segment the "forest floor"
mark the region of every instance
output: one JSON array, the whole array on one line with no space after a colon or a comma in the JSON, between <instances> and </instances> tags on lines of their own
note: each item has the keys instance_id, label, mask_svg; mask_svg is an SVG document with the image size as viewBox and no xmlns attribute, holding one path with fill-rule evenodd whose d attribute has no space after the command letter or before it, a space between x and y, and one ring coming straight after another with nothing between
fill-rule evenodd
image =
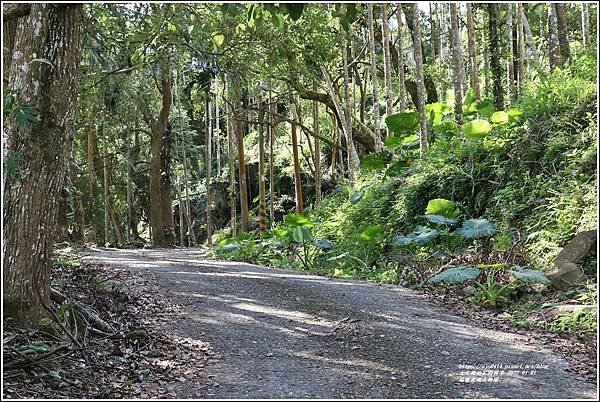
<instances>
[{"instance_id":1,"label":"forest floor","mask_svg":"<svg viewBox=\"0 0 600 402\"><path fill-rule=\"evenodd\" d=\"M271 269L243 263L210 260L201 249L135 250L94 249L84 252L83 264L97 264L130 271L147 278L156 278L159 290L170 302L182 307L176 318L164 320L160 328L166 337L208 344L215 354L194 380L182 378L168 394L182 398L198 397L231 399L246 398L580 398L596 398L596 386L570 370L567 361L534 337L505 330L483 328L476 322L428 302L422 294L400 287L326 278L290 271Z\"/></svg>"}]
</instances>

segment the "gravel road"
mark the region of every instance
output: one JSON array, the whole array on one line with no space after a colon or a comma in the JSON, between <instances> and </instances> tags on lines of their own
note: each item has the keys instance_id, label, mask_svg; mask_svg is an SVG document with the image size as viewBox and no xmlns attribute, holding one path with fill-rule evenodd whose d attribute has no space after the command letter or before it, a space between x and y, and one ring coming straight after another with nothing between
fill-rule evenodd
<instances>
[{"instance_id":1,"label":"gravel road","mask_svg":"<svg viewBox=\"0 0 600 402\"><path fill-rule=\"evenodd\" d=\"M163 291L173 302L185 305L189 319L175 321L169 330L178 335L210 342L220 358L206 368L203 397L212 399L273 398L532 398L584 399L597 397L596 387L566 371L567 364L561 357L529 341L521 335L479 328L470 320L456 316L426 302L413 291L395 286L381 286L358 281L332 279L241 263L209 260L201 249L139 250L94 249L88 252L83 261L106 264L155 275ZM195 397L184 385L179 392L182 398Z\"/></svg>"}]
</instances>

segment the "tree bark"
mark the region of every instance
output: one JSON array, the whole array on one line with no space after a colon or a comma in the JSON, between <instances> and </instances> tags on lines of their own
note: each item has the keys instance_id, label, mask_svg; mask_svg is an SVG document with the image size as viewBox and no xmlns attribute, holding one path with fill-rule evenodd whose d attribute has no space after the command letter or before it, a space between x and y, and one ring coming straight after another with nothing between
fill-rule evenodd
<instances>
[{"instance_id":1,"label":"tree bark","mask_svg":"<svg viewBox=\"0 0 600 402\"><path fill-rule=\"evenodd\" d=\"M500 60L500 52L497 50L500 49L500 41L498 27L498 7L496 3L488 3L487 5L489 28L490 69L492 74L493 86L493 96L495 108L497 110L503 110L504 106L504 93L502 85L502 66Z\"/></svg>"},{"instance_id":2,"label":"tree bark","mask_svg":"<svg viewBox=\"0 0 600 402\"><path fill-rule=\"evenodd\" d=\"M582 39L582 43L584 48L587 47L589 40L589 5L586 3L581 3L581 23Z\"/></svg>"},{"instance_id":3,"label":"tree bark","mask_svg":"<svg viewBox=\"0 0 600 402\"><path fill-rule=\"evenodd\" d=\"M237 106L235 112L235 120L237 136L238 159L239 171L239 186L241 218L242 223L241 232L248 232L249 228L248 192L246 171L245 166L244 143L244 121L242 107L242 94L239 86L241 81L240 75L237 76L236 93L236 98Z\"/></svg>"},{"instance_id":4,"label":"tree bark","mask_svg":"<svg viewBox=\"0 0 600 402\"><path fill-rule=\"evenodd\" d=\"M292 122L291 125L291 132L292 146L294 169L295 198L296 200L296 211L299 215L304 213L301 177L301 173L298 150L298 145L296 123ZM290 117L293 121L297 121L296 107L293 101L290 104Z\"/></svg>"},{"instance_id":5,"label":"tree bark","mask_svg":"<svg viewBox=\"0 0 600 402\"><path fill-rule=\"evenodd\" d=\"M263 233L267 230L266 219L266 197L264 163L265 158L264 141L265 113L265 104L262 100L262 96L259 95L258 129L259 155L259 170L258 174L259 194L259 212L258 216L259 224L259 233Z\"/></svg>"},{"instance_id":6,"label":"tree bark","mask_svg":"<svg viewBox=\"0 0 600 402\"><path fill-rule=\"evenodd\" d=\"M426 123L425 104L425 89L423 69L423 63L421 43L420 22L420 17L416 6L413 2L410 6L413 19L413 46L415 54L415 73L417 84L418 103L417 108L420 118L420 133L419 137L420 151L420 158L424 160L428 144Z\"/></svg>"},{"instance_id":7,"label":"tree bark","mask_svg":"<svg viewBox=\"0 0 600 402\"><path fill-rule=\"evenodd\" d=\"M515 62L514 57L515 53L514 44L514 39L513 35L514 31L513 16L513 4L508 2L507 7L507 34L508 56L507 61L508 77L508 83L509 95L510 103L514 103L517 99L517 87L515 79Z\"/></svg>"},{"instance_id":8,"label":"tree bark","mask_svg":"<svg viewBox=\"0 0 600 402\"><path fill-rule=\"evenodd\" d=\"M518 39L517 44L518 52L518 69L517 90L518 96L523 96L523 89L525 82L525 47L523 19L523 3L517 3L517 35Z\"/></svg>"},{"instance_id":9,"label":"tree bark","mask_svg":"<svg viewBox=\"0 0 600 402\"><path fill-rule=\"evenodd\" d=\"M558 25L556 9L551 2L548 7L548 17L549 39L549 55L550 69L551 71L557 66L561 65L561 58L558 39Z\"/></svg>"},{"instance_id":10,"label":"tree bark","mask_svg":"<svg viewBox=\"0 0 600 402\"><path fill-rule=\"evenodd\" d=\"M458 21L457 7L456 3L450 3L451 32L452 42L453 68L454 73L453 80L455 104L454 109L455 120L460 125L462 125L463 119L462 112L463 94L462 90L461 71L463 62L462 57L462 47L460 42L459 19Z\"/></svg>"},{"instance_id":11,"label":"tree bark","mask_svg":"<svg viewBox=\"0 0 600 402\"><path fill-rule=\"evenodd\" d=\"M230 102L226 102L226 106L227 112L226 117L228 144L227 148L228 156L228 163L230 179L229 184L229 197L231 221L231 234L234 238L237 234L237 206L236 208L237 201L236 192L235 163L234 151L235 145L235 136L236 136L232 121L234 117ZM228 81L226 78L225 85L225 93L229 99L230 98Z\"/></svg>"},{"instance_id":12,"label":"tree bark","mask_svg":"<svg viewBox=\"0 0 600 402\"><path fill-rule=\"evenodd\" d=\"M314 152L315 178L315 207L320 203L321 199L321 152L320 139L315 135ZM313 110L313 129L318 136L320 130L319 119L319 109L318 102L314 101L312 102ZM317 88L316 86L316 82L313 82L313 89L316 93Z\"/></svg>"},{"instance_id":13,"label":"tree bark","mask_svg":"<svg viewBox=\"0 0 600 402\"><path fill-rule=\"evenodd\" d=\"M471 2L466 4L467 10L467 19L468 41L469 52L470 68L470 85L474 92L476 100L480 100L481 96L480 86L479 85L478 58L477 41L475 33L475 27L472 6Z\"/></svg>"},{"instance_id":14,"label":"tree bark","mask_svg":"<svg viewBox=\"0 0 600 402\"><path fill-rule=\"evenodd\" d=\"M109 248L110 242L110 227L109 204L109 195L108 160L108 152L107 145L106 136L104 128L105 124L102 121L100 133L102 138L103 150L104 154L103 159L103 180L104 202L104 246Z\"/></svg>"},{"instance_id":15,"label":"tree bark","mask_svg":"<svg viewBox=\"0 0 600 402\"><path fill-rule=\"evenodd\" d=\"M534 65L535 65L538 72L541 71L541 65L540 58L534 38L525 12L524 8L520 11L522 11L522 18L525 35L530 50Z\"/></svg>"},{"instance_id":16,"label":"tree bark","mask_svg":"<svg viewBox=\"0 0 600 402\"><path fill-rule=\"evenodd\" d=\"M33 323L44 314L44 306L49 303L50 283L50 256L54 239L60 194L62 190L73 138L73 125L77 100L78 74L80 61L82 6L73 4L58 7L47 4L33 3L29 17L19 19L16 30L12 64L10 69L8 88L20 92L20 101L31 104L38 110L40 119L32 124L31 128L17 125L13 116L7 120L5 129L8 134L7 152L9 156L16 155L20 157L20 176L14 180L4 179L3 219L4 227L3 256L3 307L5 316ZM33 58L46 58L50 64L37 62L31 63Z\"/></svg>"},{"instance_id":17,"label":"tree bark","mask_svg":"<svg viewBox=\"0 0 600 402\"><path fill-rule=\"evenodd\" d=\"M402 21L402 7L401 3L398 3L396 12L398 29L398 34L397 38L398 48L397 52L398 54L398 69L399 91L399 97L398 108L400 113L405 112L406 106L406 95L405 72L404 51L403 44L403 40L404 36L403 31L404 29Z\"/></svg>"},{"instance_id":18,"label":"tree bark","mask_svg":"<svg viewBox=\"0 0 600 402\"><path fill-rule=\"evenodd\" d=\"M373 18L373 3L367 3L368 20L369 42L370 56L371 76L373 96L373 119L374 125L373 129L375 145L375 148L377 152L381 151L382 147L380 128L379 103L378 90L378 84L377 69L375 45L374 23Z\"/></svg>"},{"instance_id":19,"label":"tree bark","mask_svg":"<svg viewBox=\"0 0 600 402\"><path fill-rule=\"evenodd\" d=\"M205 146L205 153L206 175L205 181L206 193L206 231L207 245L212 246L212 216L211 218L212 204L211 184L212 176L212 118L212 106L213 102L211 100L210 84L205 91L205 104L206 132L207 134Z\"/></svg>"},{"instance_id":20,"label":"tree bark","mask_svg":"<svg viewBox=\"0 0 600 402\"><path fill-rule=\"evenodd\" d=\"M382 10L382 37L384 57L384 73L386 93L386 115L389 116L393 113L392 82L392 70L390 56L390 35L388 21L388 5L383 2L381 6ZM390 136L389 131L386 130L386 136Z\"/></svg>"},{"instance_id":21,"label":"tree bark","mask_svg":"<svg viewBox=\"0 0 600 402\"><path fill-rule=\"evenodd\" d=\"M561 59L561 65L565 64L569 60L570 56L570 48L568 34L568 26L565 8L565 3L552 3L556 11L557 21L557 28L559 47Z\"/></svg>"}]
</instances>

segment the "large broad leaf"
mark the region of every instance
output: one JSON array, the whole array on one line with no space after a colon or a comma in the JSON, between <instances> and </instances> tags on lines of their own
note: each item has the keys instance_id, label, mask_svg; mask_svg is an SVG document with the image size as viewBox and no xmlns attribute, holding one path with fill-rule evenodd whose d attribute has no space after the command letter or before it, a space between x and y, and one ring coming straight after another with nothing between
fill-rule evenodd
<instances>
[{"instance_id":1,"label":"large broad leaf","mask_svg":"<svg viewBox=\"0 0 600 402\"><path fill-rule=\"evenodd\" d=\"M383 228L379 225L372 225L368 227L367 227L361 234L358 239L358 243L361 245L365 245L368 244L374 240L383 232Z\"/></svg>"},{"instance_id":2,"label":"large broad leaf","mask_svg":"<svg viewBox=\"0 0 600 402\"><path fill-rule=\"evenodd\" d=\"M333 243L331 241L327 240L318 240L313 243L314 246L321 249L330 249L333 247Z\"/></svg>"},{"instance_id":3,"label":"large broad leaf","mask_svg":"<svg viewBox=\"0 0 600 402\"><path fill-rule=\"evenodd\" d=\"M390 166L388 168L385 173L385 176L389 177L393 177L397 176L401 174L408 169L410 165L407 161L399 160L394 163Z\"/></svg>"},{"instance_id":4,"label":"large broad leaf","mask_svg":"<svg viewBox=\"0 0 600 402\"><path fill-rule=\"evenodd\" d=\"M389 148L395 148L403 144L403 138L396 136L388 136L384 141L384 145Z\"/></svg>"},{"instance_id":5,"label":"large broad leaf","mask_svg":"<svg viewBox=\"0 0 600 402\"><path fill-rule=\"evenodd\" d=\"M496 232L496 228L494 224L486 219L469 219L464 222L462 227L456 230L456 234L466 238L477 238L486 237L491 235Z\"/></svg>"},{"instance_id":6,"label":"large broad leaf","mask_svg":"<svg viewBox=\"0 0 600 402\"><path fill-rule=\"evenodd\" d=\"M356 203L362 199L364 195L364 192L360 191L354 191L350 193L349 198L350 202L354 204L355 203Z\"/></svg>"},{"instance_id":7,"label":"large broad leaf","mask_svg":"<svg viewBox=\"0 0 600 402\"><path fill-rule=\"evenodd\" d=\"M305 226L298 226L300 227L295 227L292 232L292 239L298 243L304 244L313 241L313 237L310 228Z\"/></svg>"},{"instance_id":8,"label":"large broad leaf","mask_svg":"<svg viewBox=\"0 0 600 402\"><path fill-rule=\"evenodd\" d=\"M232 252L241 248L243 246L239 243L231 243L217 249L217 253L220 254L226 254Z\"/></svg>"},{"instance_id":9,"label":"large broad leaf","mask_svg":"<svg viewBox=\"0 0 600 402\"><path fill-rule=\"evenodd\" d=\"M406 112L404 113L399 113L392 115L386 117L385 122L389 130L396 134L404 135L413 133L418 130L419 126L419 116L417 112Z\"/></svg>"},{"instance_id":10,"label":"large broad leaf","mask_svg":"<svg viewBox=\"0 0 600 402\"><path fill-rule=\"evenodd\" d=\"M508 122L509 120L509 116L507 112L501 111L496 111L498 112L494 112L491 116L491 121L496 124L503 124Z\"/></svg>"},{"instance_id":11,"label":"large broad leaf","mask_svg":"<svg viewBox=\"0 0 600 402\"><path fill-rule=\"evenodd\" d=\"M366 170L379 170L385 168L391 159L391 155L386 152L378 152L369 154L362 158L360 162L360 167Z\"/></svg>"},{"instance_id":12,"label":"large broad leaf","mask_svg":"<svg viewBox=\"0 0 600 402\"><path fill-rule=\"evenodd\" d=\"M279 238L275 237L271 238L268 238L261 241L261 246L276 248L281 248L285 245L283 241Z\"/></svg>"},{"instance_id":13,"label":"large broad leaf","mask_svg":"<svg viewBox=\"0 0 600 402\"><path fill-rule=\"evenodd\" d=\"M291 228L300 227L311 227L315 225L309 218L303 215L292 213L289 214L285 215L283 220L285 224Z\"/></svg>"},{"instance_id":14,"label":"large broad leaf","mask_svg":"<svg viewBox=\"0 0 600 402\"><path fill-rule=\"evenodd\" d=\"M520 119L524 113L522 109L517 108L513 108L508 111L509 120L511 123L520 120Z\"/></svg>"},{"instance_id":15,"label":"large broad leaf","mask_svg":"<svg viewBox=\"0 0 600 402\"><path fill-rule=\"evenodd\" d=\"M395 236L394 236L391 242L392 247L393 246L404 246L413 243L414 239L414 237L401 235L397 235Z\"/></svg>"},{"instance_id":16,"label":"large broad leaf","mask_svg":"<svg viewBox=\"0 0 600 402\"><path fill-rule=\"evenodd\" d=\"M515 267L514 270L509 271L514 277L523 282L533 284L547 284L551 283L550 279L548 278L541 272L529 269L519 267Z\"/></svg>"},{"instance_id":17,"label":"large broad leaf","mask_svg":"<svg viewBox=\"0 0 600 402\"><path fill-rule=\"evenodd\" d=\"M456 283L462 283L475 278L480 274L480 271L476 268L471 267L462 265L458 265L450 268L436 275L429 278L427 282L433 283L437 283L441 282L453 284Z\"/></svg>"},{"instance_id":18,"label":"large broad leaf","mask_svg":"<svg viewBox=\"0 0 600 402\"><path fill-rule=\"evenodd\" d=\"M492 100L488 98L479 102L477 102L477 109L480 114L485 118L489 119L494 112L495 109L494 104Z\"/></svg>"},{"instance_id":19,"label":"large broad leaf","mask_svg":"<svg viewBox=\"0 0 600 402\"><path fill-rule=\"evenodd\" d=\"M429 201L426 209L425 214L430 215L440 215L447 218L454 218L460 215L460 211L454 202L446 199L439 198L437 199L433 199Z\"/></svg>"},{"instance_id":20,"label":"large broad leaf","mask_svg":"<svg viewBox=\"0 0 600 402\"><path fill-rule=\"evenodd\" d=\"M429 221L435 224L452 225L457 223L457 219L452 218L448 218L444 216L440 215L429 214L424 217Z\"/></svg>"},{"instance_id":21,"label":"large broad leaf","mask_svg":"<svg viewBox=\"0 0 600 402\"><path fill-rule=\"evenodd\" d=\"M425 226L418 226L413 232L414 238L414 242L418 244L424 244L428 243L440 235L439 231Z\"/></svg>"},{"instance_id":22,"label":"large broad leaf","mask_svg":"<svg viewBox=\"0 0 600 402\"><path fill-rule=\"evenodd\" d=\"M442 102L438 102L425 105L426 115L429 116L431 115L431 112L434 112L434 117L433 121L434 125L441 122L444 115L452 112L452 107Z\"/></svg>"},{"instance_id":23,"label":"large broad leaf","mask_svg":"<svg viewBox=\"0 0 600 402\"><path fill-rule=\"evenodd\" d=\"M452 136L456 134L456 130L457 126L456 122L453 120L445 120L437 124L433 124L433 128L436 134L439 134L443 136Z\"/></svg>"},{"instance_id":24,"label":"large broad leaf","mask_svg":"<svg viewBox=\"0 0 600 402\"><path fill-rule=\"evenodd\" d=\"M471 121L464 124L462 128L462 131L465 136L472 138L479 138L477 139L485 138L489 134L492 129L492 125L487 120L481 119L476 119Z\"/></svg>"}]
</instances>

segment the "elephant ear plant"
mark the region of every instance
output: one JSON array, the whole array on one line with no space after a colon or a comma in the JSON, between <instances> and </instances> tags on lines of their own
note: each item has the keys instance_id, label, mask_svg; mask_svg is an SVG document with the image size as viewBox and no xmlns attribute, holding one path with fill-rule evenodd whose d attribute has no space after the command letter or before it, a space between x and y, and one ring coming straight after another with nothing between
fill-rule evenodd
<instances>
[{"instance_id":1,"label":"elephant ear plant","mask_svg":"<svg viewBox=\"0 0 600 402\"><path fill-rule=\"evenodd\" d=\"M515 266L511 269L507 269L505 264L481 264L473 267L462 265L452 266L445 270L429 278L428 282L434 284L444 283L447 284L462 284L472 281L478 290L476 298L493 307L497 307L501 301L507 301L507 295L517 288L526 284L546 284L550 283L549 279L541 272ZM501 283L498 277L501 271L505 272L509 275L510 279L508 283ZM482 276L485 278L481 281L476 279Z\"/></svg>"}]
</instances>

